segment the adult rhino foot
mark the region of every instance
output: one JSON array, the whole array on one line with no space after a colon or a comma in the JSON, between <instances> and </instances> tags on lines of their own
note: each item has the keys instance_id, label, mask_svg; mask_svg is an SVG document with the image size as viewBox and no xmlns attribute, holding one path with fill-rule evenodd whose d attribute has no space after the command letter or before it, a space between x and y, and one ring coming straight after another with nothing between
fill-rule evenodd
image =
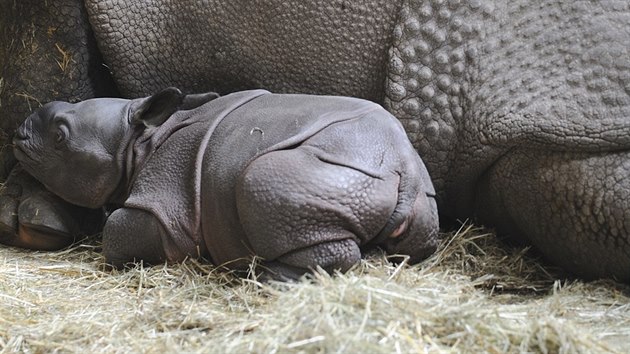
<instances>
[{"instance_id":1,"label":"adult rhino foot","mask_svg":"<svg viewBox=\"0 0 630 354\"><path fill-rule=\"evenodd\" d=\"M47 190L18 165L8 177L0 194L0 243L12 246L40 250L57 250L68 246L83 236L98 232L101 228L103 217L103 210L94 210L78 207L68 203Z\"/></svg>"},{"instance_id":2,"label":"adult rhino foot","mask_svg":"<svg viewBox=\"0 0 630 354\"><path fill-rule=\"evenodd\" d=\"M5 244L14 245L15 240L18 233L19 225L18 211L23 194L29 194L30 190L36 189L37 181L29 175L18 165L11 172L4 183L0 192L0 242Z\"/></svg>"},{"instance_id":3,"label":"adult rhino foot","mask_svg":"<svg viewBox=\"0 0 630 354\"><path fill-rule=\"evenodd\" d=\"M23 200L20 204L18 210L19 223L17 236L19 240L25 247L40 250L57 250L68 246L77 240L81 234L79 225L75 220L73 215L74 207L67 205L67 203L52 195L44 191L35 194Z\"/></svg>"},{"instance_id":4,"label":"adult rhino foot","mask_svg":"<svg viewBox=\"0 0 630 354\"><path fill-rule=\"evenodd\" d=\"M614 278L620 281L630 282L630 179L630 152L586 154L517 150L502 158L482 177L477 197L476 211L482 221L496 226L499 233L506 233L530 242L542 252L546 258L581 277L588 278Z\"/></svg>"}]
</instances>

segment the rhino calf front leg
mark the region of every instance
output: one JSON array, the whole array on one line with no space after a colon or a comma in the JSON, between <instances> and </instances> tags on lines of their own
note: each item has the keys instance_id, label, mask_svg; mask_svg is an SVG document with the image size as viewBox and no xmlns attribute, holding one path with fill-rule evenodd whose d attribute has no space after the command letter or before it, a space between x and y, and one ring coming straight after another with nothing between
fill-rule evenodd
<instances>
[{"instance_id":1,"label":"rhino calf front leg","mask_svg":"<svg viewBox=\"0 0 630 354\"><path fill-rule=\"evenodd\" d=\"M138 261L143 261L149 264L156 264L161 263L167 260L167 256L164 250L163 240L166 234L163 227L153 215L143 210L127 208L121 208L113 212L107 220L103 232L103 252L106 262L114 267L119 269L130 263Z\"/></svg>"}]
</instances>

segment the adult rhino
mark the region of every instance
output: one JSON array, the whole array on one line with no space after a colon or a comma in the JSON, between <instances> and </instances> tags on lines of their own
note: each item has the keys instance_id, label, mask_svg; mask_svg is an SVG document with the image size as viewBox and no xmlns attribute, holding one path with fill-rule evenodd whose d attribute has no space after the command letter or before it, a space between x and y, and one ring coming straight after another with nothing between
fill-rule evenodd
<instances>
[{"instance_id":1,"label":"adult rhino","mask_svg":"<svg viewBox=\"0 0 630 354\"><path fill-rule=\"evenodd\" d=\"M584 277L610 277L630 282L630 163L630 4L624 1L548 1L536 5L528 1L431 0L365 1L184 1L64 0L43 4L34 1L4 2L0 54L3 61L2 128L9 137L32 105L54 99L78 100L100 95L145 96L166 86L178 86L186 92L215 91L225 93L248 88L265 88L275 92L321 93L362 97L382 104L402 122L409 137L424 160L436 187L441 218L445 221L474 217L515 238L533 243L548 259Z\"/></svg>"}]
</instances>

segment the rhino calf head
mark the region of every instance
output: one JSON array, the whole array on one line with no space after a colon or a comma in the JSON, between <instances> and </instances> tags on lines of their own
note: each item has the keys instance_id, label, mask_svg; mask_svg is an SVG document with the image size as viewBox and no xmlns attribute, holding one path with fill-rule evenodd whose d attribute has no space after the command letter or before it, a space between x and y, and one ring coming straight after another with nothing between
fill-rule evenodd
<instances>
[{"instance_id":1,"label":"rhino calf head","mask_svg":"<svg viewBox=\"0 0 630 354\"><path fill-rule=\"evenodd\" d=\"M53 192L74 204L92 208L103 206L111 197L120 182L122 172L114 156L119 153L118 148L127 128L121 119L102 119L103 116L124 118L128 109L127 100L97 99L75 104L63 102L50 102L27 118L17 131L14 140L14 153L24 168Z\"/></svg>"},{"instance_id":2,"label":"rhino calf head","mask_svg":"<svg viewBox=\"0 0 630 354\"><path fill-rule=\"evenodd\" d=\"M119 197L117 193L124 193L125 156L129 141L136 130L158 124L166 119L180 107L193 108L215 98L216 94L186 96L174 88L169 88L151 97L132 100L112 98L100 98L88 100L74 104L58 101L48 103L27 118L17 131L13 141L15 155L27 171L45 185L49 190L71 203L88 208L99 208Z\"/></svg>"}]
</instances>

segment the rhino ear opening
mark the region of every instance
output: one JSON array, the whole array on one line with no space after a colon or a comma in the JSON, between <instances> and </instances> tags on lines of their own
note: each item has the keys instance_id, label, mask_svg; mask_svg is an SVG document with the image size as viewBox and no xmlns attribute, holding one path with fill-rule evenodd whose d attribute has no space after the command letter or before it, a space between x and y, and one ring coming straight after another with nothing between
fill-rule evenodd
<instances>
[{"instance_id":1,"label":"rhino ear opening","mask_svg":"<svg viewBox=\"0 0 630 354\"><path fill-rule=\"evenodd\" d=\"M158 126L162 124L174 113L178 110L184 99L184 96L180 90L173 87L169 87L149 97L145 98L140 101L131 109L130 122L132 124L141 124L150 127Z\"/></svg>"}]
</instances>

